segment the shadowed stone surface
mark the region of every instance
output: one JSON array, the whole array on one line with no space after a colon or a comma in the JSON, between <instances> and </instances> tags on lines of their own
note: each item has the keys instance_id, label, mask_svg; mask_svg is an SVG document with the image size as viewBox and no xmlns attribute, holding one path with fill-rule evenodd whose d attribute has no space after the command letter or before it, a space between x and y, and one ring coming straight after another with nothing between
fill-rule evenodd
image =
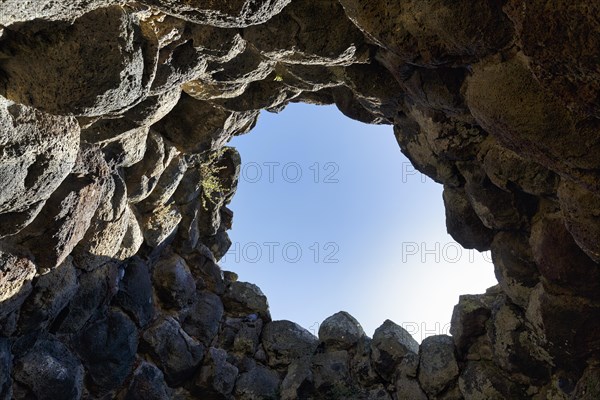
<instances>
[{"instance_id":1,"label":"shadowed stone surface","mask_svg":"<svg viewBox=\"0 0 600 400\"><path fill-rule=\"evenodd\" d=\"M80 361L74 356L65 345L53 338L38 340L32 348L23 356L15 360L14 374L15 380L26 387L31 395L39 399L54 399L58 398L71 399L78 399L82 397L84 371ZM24 393L14 394L21 398Z\"/></svg>"},{"instance_id":2,"label":"shadowed stone surface","mask_svg":"<svg viewBox=\"0 0 600 400\"><path fill-rule=\"evenodd\" d=\"M502 399L567 400L600 398L598 371L600 360L600 44L599 4L590 1L494 0L250 0L208 1L0 0L0 351L0 399L347 399L416 400ZM388 320L369 339L353 316L339 311L320 324L319 338L290 321L271 321L267 298L257 286L222 271L218 263L232 243L227 232L233 225L233 211L227 207L236 192L242 156L226 143L254 128L261 110L280 112L291 102L335 105L345 116L365 123L386 124L415 169L443 185L447 232L464 247L491 252L498 284L483 293L460 296L452 317L450 334L426 338L420 346L403 328Z\"/></svg>"}]
</instances>

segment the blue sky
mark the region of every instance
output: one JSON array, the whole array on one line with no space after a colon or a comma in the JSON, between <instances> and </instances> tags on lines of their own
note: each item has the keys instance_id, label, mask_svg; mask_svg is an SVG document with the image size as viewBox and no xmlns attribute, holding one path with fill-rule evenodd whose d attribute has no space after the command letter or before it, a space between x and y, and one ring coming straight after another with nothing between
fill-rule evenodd
<instances>
[{"instance_id":1,"label":"blue sky","mask_svg":"<svg viewBox=\"0 0 600 400\"><path fill-rule=\"evenodd\" d=\"M463 249L446 233L441 186L415 171L400 151L390 126L367 125L348 119L333 106L292 104L279 114L263 112L255 129L251 133L231 140L242 156L241 175L237 193L229 207L234 211L234 225L230 235L233 245L220 264L223 269L237 272L241 280L257 284L268 297L273 319L289 319L316 333L323 319L343 309L359 320L369 337L387 318L403 326L419 341L433 334L448 333L450 317L459 294L480 293L496 283L489 254Z\"/></svg>"}]
</instances>

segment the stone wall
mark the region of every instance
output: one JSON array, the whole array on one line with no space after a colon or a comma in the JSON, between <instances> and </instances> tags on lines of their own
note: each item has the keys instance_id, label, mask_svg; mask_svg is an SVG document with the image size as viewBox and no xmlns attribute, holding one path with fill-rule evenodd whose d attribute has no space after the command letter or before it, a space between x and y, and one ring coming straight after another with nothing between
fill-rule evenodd
<instances>
[{"instance_id":1,"label":"stone wall","mask_svg":"<svg viewBox=\"0 0 600 400\"><path fill-rule=\"evenodd\" d=\"M600 393L600 3L592 1L492 0L244 0L214 1L0 0L0 385L0 399L466 399L599 399ZM233 213L226 207L235 192L241 160L227 140L251 130L260 110L280 111L289 103L335 104L344 115L363 122L392 125L400 147L417 168L444 186L447 230L463 247L491 251L499 284L480 295L462 295L452 317L451 335L430 336L419 346L401 327L388 320L368 339L356 319L342 311L321 323L318 338L290 321L271 321L267 300L259 288L219 269L218 261L228 249Z\"/></svg>"}]
</instances>

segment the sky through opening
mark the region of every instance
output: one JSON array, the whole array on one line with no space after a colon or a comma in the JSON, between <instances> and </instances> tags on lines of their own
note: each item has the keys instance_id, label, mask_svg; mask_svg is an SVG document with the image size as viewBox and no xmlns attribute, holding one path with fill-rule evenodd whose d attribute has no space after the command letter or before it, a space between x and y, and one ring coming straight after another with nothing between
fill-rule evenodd
<instances>
[{"instance_id":1,"label":"sky through opening","mask_svg":"<svg viewBox=\"0 0 600 400\"><path fill-rule=\"evenodd\" d=\"M341 310L347 311L359 321L369 337L388 318L407 329L418 342L434 334L448 334L451 314L460 294L481 293L496 283L489 253L463 249L446 232L441 186L415 170L399 149L390 126L367 125L347 118L333 106L316 106L305 104L292 104L279 114L263 112L255 129L249 134L234 138L230 144L238 149L243 160L237 193L229 207L235 212L233 229L229 233L233 245L220 263L223 269L238 272L240 280L257 284L268 297L273 320L289 319L317 334L319 324L327 317Z\"/></svg>"}]
</instances>

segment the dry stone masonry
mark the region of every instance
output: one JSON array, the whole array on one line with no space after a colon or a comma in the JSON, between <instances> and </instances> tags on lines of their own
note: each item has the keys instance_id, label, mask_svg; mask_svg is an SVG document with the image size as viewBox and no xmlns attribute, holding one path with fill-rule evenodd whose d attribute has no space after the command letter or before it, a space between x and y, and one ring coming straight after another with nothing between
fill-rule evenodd
<instances>
[{"instance_id":1,"label":"dry stone masonry","mask_svg":"<svg viewBox=\"0 0 600 400\"><path fill-rule=\"evenodd\" d=\"M585 0L241 0L216 1L0 0L0 399L204 399L535 400L600 399L600 2ZM280 112L288 103L335 104L343 114L360 122L391 125L402 151L417 168L444 186L447 230L462 246L492 253L498 284L483 294L461 296L452 316L451 334L429 337L420 345L399 325L386 320L370 339L352 316L342 311L324 320L317 337L291 321L272 321L267 300L259 288L219 269L218 260L227 252L233 213L227 206L235 193L241 160L228 139L251 131L261 110Z\"/></svg>"}]
</instances>

